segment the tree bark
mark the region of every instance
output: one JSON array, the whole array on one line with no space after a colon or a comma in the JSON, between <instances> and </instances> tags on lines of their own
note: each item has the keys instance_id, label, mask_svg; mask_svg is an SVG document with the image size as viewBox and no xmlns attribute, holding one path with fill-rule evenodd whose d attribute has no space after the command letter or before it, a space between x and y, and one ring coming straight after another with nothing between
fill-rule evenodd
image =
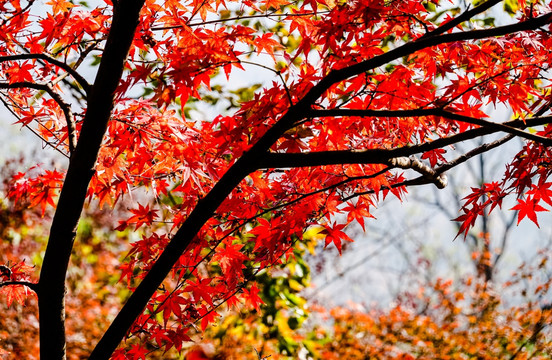
<instances>
[{"instance_id":1,"label":"tree bark","mask_svg":"<svg viewBox=\"0 0 552 360\"><path fill-rule=\"evenodd\" d=\"M84 204L89 183L95 171L95 165L104 135L112 112L116 89L119 83L138 22L139 16L144 0L120 0L114 10L113 20L97 74L87 99L87 109L76 149L71 158L50 231L49 238L38 285L40 336L40 359L51 360L66 360L65 313L65 279L78 223Z\"/></svg>"}]
</instances>

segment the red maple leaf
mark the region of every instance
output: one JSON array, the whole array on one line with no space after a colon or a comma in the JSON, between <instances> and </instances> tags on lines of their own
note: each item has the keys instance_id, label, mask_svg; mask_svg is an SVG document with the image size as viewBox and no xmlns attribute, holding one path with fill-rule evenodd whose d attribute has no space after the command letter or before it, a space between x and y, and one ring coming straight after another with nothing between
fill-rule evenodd
<instances>
[{"instance_id":1,"label":"red maple leaf","mask_svg":"<svg viewBox=\"0 0 552 360\"><path fill-rule=\"evenodd\" d=\"M4 294L6 297L7 306L9 307L15 301L20 304L24 304L26 299L29 295L33 293L27 286L21 285L7 285L0 288L0 294Z\"/></svg>"},{"instance_id":2,"label":"red maple leaf","mask_svg":"<svg viewBox=\"0 0 552 360\"><path fill-rule=\"evenodd\" d=\"M527 192L527 195L532 195L534 200L537 201L542 200L546 202L547 204L552 206L552 190L550 190L551 185L552 187L552 182L546 182L542 181L537 185L533 184L532 189Z\"/></svg>"},{"instance_id":3,"label":"red maple leaf","mask_svg":"<svg viewBox=\"0 0 552 360\"><path fill-rule=\"evenodd\" d=\"M211 278L200 279L198 278L196 282L189 280L188 283L189 285L183 291L191 291L193 295L196 302L201 298L205 300L209 305L214 306L213 302L212 295L214 288L209 285L211 282Z\"/></svg>"},{"instance_id":4,"label":"red maple leaf","mask_svg":"<svg viewBox=\"0 0 552 360\"><path fill-rule=\"evenodd\" d=\"M213 257L213 260L218 261L225 279L231 286L235 285L242 274L242 270L244 267L244 261L249 258L244 253L240 251L244 246L241 244L232 244L232 240L226 240L224 246L217 246L216 253Z\"/></svg>"},{"instance_id":5,"label":"red maple leaf","mask_svg":"<svg viewBox=\"0 0 552 360\"><path fill-rule=\"evenodd\" d=\"M348 212L347 218L347 222L350 223L354 219L359 223L365 232L365 224L364 222L365 218L374 218L374 216L368 211L367 207L360 201L355 204L349 202L347 207L343 208L343 210Z\"/></svg>"},{"instance_id":6,"label":"red maple leaf","mask_svg":"<svg viewBox=\"0 0 552 360\"><path fill-rule=\"evenodd\" d=\"M146 360L147 355L150 351L145 348L142 344L133 344L127 354L133 356L130 358L135 359L141 359Z\"/></svg>"},{"instance_id":7,"label":"red maple leaf","mask_svg":"<svg viewBox=\"0 0 552 360\"><path fill-rule=\"evenodd\" d=\"M267 53L275 60L274 51L275 49L282 48L281 47L280 43L272 38L273 34L271 33L266 33L261 36L257 37L254 42L258 52L262 53L263 51Z\"/></svg>"},{"instance_id":8,"label":"red maple leaf","mask_svg":"<svg viewBox=\"0 0 552 360\"><path fill-rule=\"evenodd\" d=\"M155 217L157 217L157 213L155 210L151 209L149 205L144 206L138 203L138 209L130 209L130 212L135 214L126 221L121 221L119 226L115 229L121 231L125 229L128 225L134 223L137 230L143 225L148 225L152 224Z\"/></svg>"},{"instance_id":9,"label":"red maple leaf","mask_svg":"<svg viewBox=\"0 0 552 360\"><path fill-rule=\"evenodd\" d=\"M538 200L531 198L526 199L528 200L517 199L518 203L517 205L511 208L511 210L519 210L518 217L518 221L517 223L518 225L523 218L527 217L539 227L540 227L537 220L537 216L536 212L549 211L538 204Z\"/></svg>"},{"instance_id":10,"label":"red maple leaf","mask_svg":"<svg viewBox=\"0 0 552 360\"><path fill-rule=\"evenodd\" d=\"M258 295L259 291L260 291L256 284L254 282L249 289L243 289L244 295L244 297L246 305L250 305L258 311L260 311L260 305L264 303L263 302L262 300Z\"/></svg>"},{"instance_id":11,"label":"red maple leaf","mask_svg":"<svg viewBox=\"0 0 552 360\"><path fill-rule=\"evenodd\" d=\"M289 2L285 0L265 0L265 5L267 10L272 8L277 9L278 9L282 6L289 4Z\"/></svg>"},{"instance_id":12,"label":"red maple leaf","mask_svg":"<svg viewBox=\"0 0 552 360\"><path fill-rule=\"evenodd\" d=\"M446 163L446 160L443 155L447 151L443 149L435 149L426 152L420 157L423 159L428 159L432 167L440 163Z\"/></svg>"},{"instance_id":13,"label":"red maple leaf","mask_svg":"<svg viewBox=\"0 0 552 360\"><path fill-rule=\"evenodd\" d=\"M345 232L341 230L347 226L347 224L338 224L334 223L332 226L326 225L324 230L320 233L326 234L325 243L326 248L330 243L334 243L340 255L341 255L342 251L342 241L354 242Z\"/></svg>"}]
</instances>

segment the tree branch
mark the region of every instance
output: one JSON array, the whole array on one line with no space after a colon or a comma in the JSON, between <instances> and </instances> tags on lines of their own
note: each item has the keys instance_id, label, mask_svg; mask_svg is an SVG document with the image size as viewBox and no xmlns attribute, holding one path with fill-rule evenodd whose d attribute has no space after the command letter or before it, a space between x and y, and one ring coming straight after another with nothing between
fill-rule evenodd
<instances>
[{"instance_id":1,"label":"tree branch","mask_svg":"<svg viewBox=\"0 0 552 360\"><path fill-rule=\"evenodd\" d=\"M16 285L21 285L26 286L36 293L38 294L38 285L39 284L26 281L7 281L3 282L0 282L0 288L5 286Z\"/></svg>"},{"instance_id":2,"label":"tree branch","mask_svg":"<svg viewBox=\"0 0 552 360\"><path fill-rule=\"evenodd\" d=\"M0 62L22 60L26 60L39 59L50 63L64 70L72 76L78 84L82 87L84 91L88 94L91 86L82 76L69 65L63 62L53 58L45 54L21 54L5 56L0 56Z\"/></svg>"},{"instance_id":3,"label":"tree branch","mask_svg":"<svg viewBox=\"0 0 552 360\"><path fill-rule=\"evenodd\" d=\"M525 132L517 128L510 126L505 123L498 123L454 113L440 108L434 108L430 109L396 110L373 110L339 109L317 110L310 110L311 117L333 117L342 116L373 117L409 117L436 116L484 127L497 131L501 131L515 135L530 140L540 143L546 146L552 146L552 139L537 135Z\"/></svg>"},{"instance_id":4,"label":"tree branch","mask_svg":"<svg viewBox=\"0 0 552 360\"><path fill-rule=\"evenodd\" d=\"M262 160L259 164L259 169L274 168L285 168L347 164L385 164L393 158L406 157L451 145L459 142L494 133L497 130L484 127L470 130L448 137L440 138L433 141L417 145L405 146L399 148L387 149L345 150L324 151L301 153L275 153L269 152L264 154ZM531 126L535 126L552 122L552 116L529 118L524 122L521 120L513 120L502 124L514 128L525 128Z\"/></svg>"},{"instance_id":5,"label":"tree branch","mask_svg":"<svg viewBox=\"0 0 552 360\"><path fill-rule=\"evenodd\" d=\"M47 88L49 89L48 94L53 98L63 111L67 126L68 137L69 147L69 151L72 156L76 148L77 142L77 138L75 120L69 104L65 103L59 94L53 90L51 86L47 84Z\"/></svg>"},{"instance_id":6,"label":"tree branch","mask_svg":"<svg viewBox=\"0 0 552 360\"><path fill-rule=\"evenodd\" d=\"M453 160L446 163L434 169L436 174L442 174L449 170L470 159L474 157L497 147L515 138L515 136L511 134L490 143L486 143L481 145L458 157Z\"/></svg>"},{"instance_id":7,"label":"tree branch","mask_svg":"<svg viewBox=\"0 0 552 360\"><path fill-rule=\"evenodd\" d=\"M499 146L515 137L511 135L506 136L489 144L484 144L464 154L453 160L434 169L434 174L442 174L454 167L474 157ZM388 190L400 187L426 185L434 182L423 175L416 178L407 180L393 184L391 186L382 188L382 190L386 189ZM359 196L374 194L376 190L369 190L355 193L342 199L344 202Z\"/></svg>"},{"instance_id":8,"label":"tree branch","mask_svg":"<svg viewBox=\"0 0 552 360\"><path fill-rule=\"evenodd\" d=\"M435 174L443 174L447 171L463 163L472 158L497 147L509 141L515 137L510 134L495 141L481 145L462 155L447 163L433 169ZM404 183L395 184L391 187L401 186L420 185L427 184L430 180L422 176L417 178L405 181Z\"/></svg>"}]
</instances>

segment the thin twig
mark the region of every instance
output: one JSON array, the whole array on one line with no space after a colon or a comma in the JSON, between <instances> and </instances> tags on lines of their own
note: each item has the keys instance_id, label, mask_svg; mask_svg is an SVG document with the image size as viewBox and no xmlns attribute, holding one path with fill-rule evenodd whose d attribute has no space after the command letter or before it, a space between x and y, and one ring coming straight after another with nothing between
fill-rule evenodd
<instances>
[{"instance_id":1,"label":"thin twig","mask_svg":"<svg viewBox=\"0 0 552 360\"><path fill-rule=\"evenodd\" d=\"M27 124L22 125L27 129L34 135L44 142L45 144L61 154L63 156L69 159L70 158L68 154L64 152L60 149L54 144L46 139L34 129ZM13 109L11 109L9 104L0 95L0 101L4 106L15 118L20 120L19 116L15 113ZM40 126L44 126L44 125L37 121ZM48 128L47 130L51 133L52 133Z\"/></svg>"},{"instance_id":2,"label":"thin twig","mask_svg":"<svg viewBox=\"0 0 552 360\"><path fill-rule=\"evenodd\" d=\"M241 16L237 16L229 18L205 21L194 23L187 24L188 27L200 26L219 23L251 19L260 18L283 17L299 17L330 13L330 11L319 11L317 12L302 13L292 14L288 13L284 14L273 14L275 13L267 14L253 15ZM177 29L185 27L182 25L173 25L171 26L163 26L153 27L149 30L154 31L159 31Z\"/></svg>"},{"instance_id":3,"label":"thin twig","mask_svg":"<svg viewBox=\"0 0 552 360\"><path fill-rule=\"evenodd\" d=\"M20 54L16 55L0 56L0 62L22 60L26 60L39 59L50 63L64 70L73 77L88 95L91 86L78 72L69 65L63 62L53 58L45 54L32 54Z\"/></svg>"},{"instance_id":4,"label":"thin twig","mask_svg":"<svg viewBox=\"0 0 552 360\"><path fill-rule=\"evenodd\" d=\"M460 15L454 18L430 32L426 33L422 38L425 38L442 34L450 30L464 22L470 20L475 16L487 10L497 4L503 0L490 0L486 1L470 10L469 9Z\"/></svg>"},{"instance_id":5,"label":"thin twig","mask_svg":"<svg viewBox=\"0 0 552 360\"><path fill-rule=\"evenodd\" d=\"M28 82L16 82L14 83L0 83L0 89L9 89L28 88L37 90L44 91L49 94L52 99L56 102L61 109L64 114L67 126L68 131L69 147L70 153L73 153L76 147L76 133L75 122L74 117L69 104L65 103L59 94L48 84L43 84Z\"/></svg>"}]
</instances>

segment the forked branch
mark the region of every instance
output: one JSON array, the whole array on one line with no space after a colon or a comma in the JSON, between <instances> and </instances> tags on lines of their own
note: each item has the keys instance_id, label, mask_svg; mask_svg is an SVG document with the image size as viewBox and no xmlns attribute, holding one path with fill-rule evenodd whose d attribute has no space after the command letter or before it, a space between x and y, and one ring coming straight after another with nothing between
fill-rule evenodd
<instances>
[{"instance_id":1,"label":"forked branch","mask_svg":"<svg viewBox=\"0 0 552 360\"><path fill-rule=\"evenodd\" d=\"M432 168L415 157L400 157L390 159L389 164L391 166L403 169L411 169L421 174L426 179L431 181L435 184L437 188L442 189L447 186L447 179L445 173L438 173Z\"/></svg>"}]
</instances>

